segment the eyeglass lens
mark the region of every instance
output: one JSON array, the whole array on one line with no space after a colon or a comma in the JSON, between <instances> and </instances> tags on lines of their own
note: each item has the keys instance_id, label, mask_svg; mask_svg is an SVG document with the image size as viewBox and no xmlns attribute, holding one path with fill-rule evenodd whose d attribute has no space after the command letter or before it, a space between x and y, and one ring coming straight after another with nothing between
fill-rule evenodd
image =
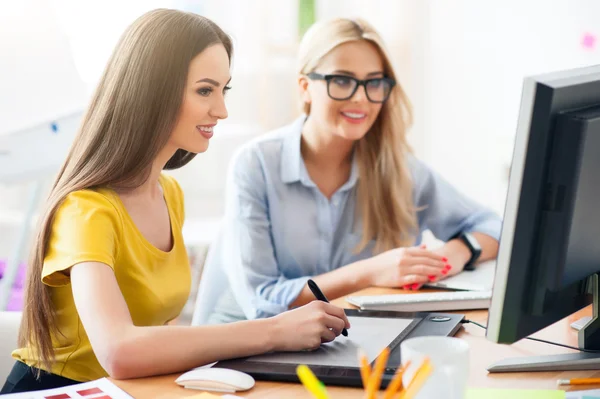
<instances>
[{"instance_id":1,"label":"eyeglass lens","mask_svg":"<svg viewBox=\"0 0 600 399\"><path fill-rule=\"evenodd\" d=\"M329 94L333 99L340 100L348 99L354 95L358 84L357 80L350 77L335 76L328 81L328 86ZM366 92L368 99L374 102L382 102L386 100L389 95L391 88L391 84L386 80L382 78L375 78L367 81L365 85Z\"/></svg>"}]
</instances>

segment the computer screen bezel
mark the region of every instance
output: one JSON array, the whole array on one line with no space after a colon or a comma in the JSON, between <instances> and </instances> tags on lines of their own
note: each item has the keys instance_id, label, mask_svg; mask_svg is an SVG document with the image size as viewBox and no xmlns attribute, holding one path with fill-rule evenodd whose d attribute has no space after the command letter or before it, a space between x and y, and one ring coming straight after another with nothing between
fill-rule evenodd
<instances>
[{"instance_id":1,"label":"computer screen bezel","mask_svg":"<svg viewBox=\"0 0 600 399\"><path fill-rule=\"evenodd\" d=\"M539 219L536 210L543 198L544 163L555 116L559 112L600 103L600 65L527 78L524 81L508 188L491 304L489 312L487 338L495 342L511 343L548 325L560 315L555 314L544 317L530 317L522 310L527 307L531 263L535 254L534 247L536 242L535 229ZM525 183L527 192L523 197ZM523 328L525 322L531 324Z\"/></svg>"}]
</instances>

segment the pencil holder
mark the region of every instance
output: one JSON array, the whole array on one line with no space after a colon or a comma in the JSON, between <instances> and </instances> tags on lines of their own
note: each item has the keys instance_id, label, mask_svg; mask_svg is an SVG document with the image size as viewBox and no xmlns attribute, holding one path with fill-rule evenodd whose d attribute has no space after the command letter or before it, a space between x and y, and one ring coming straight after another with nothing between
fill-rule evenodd
<instances>
[{"instance_id":1,"label":"pencil holder","mask_svg":"<svg viewBox=\"0 0 600 399\"><path fill-rule=\"evenodd\" d=\"M404 364L408 362L413 363L406 370L403 376L403 383L409 383L416 371L416 365L421 363L425 358L429 359L436 371L431 374L414 399L436 398L455 399L461 399L465 397L469 370L469 346L466 341L458 338L437 336L425 336L407 339L400 344L401 358Z\"/></svg>"}]
</instances>

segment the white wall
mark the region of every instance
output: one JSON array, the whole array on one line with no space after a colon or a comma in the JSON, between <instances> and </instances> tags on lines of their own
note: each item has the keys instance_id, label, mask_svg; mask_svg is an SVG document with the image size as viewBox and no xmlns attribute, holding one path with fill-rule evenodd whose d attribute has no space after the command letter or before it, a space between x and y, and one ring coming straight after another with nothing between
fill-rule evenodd
<instances>
[{"instance_id":1,"label":"white wall","mask_svg":"<svg viewBox=\"0 0 600 399\"><path fill-rule=\"evenodd\" d=\"M85 99L85 89L75 67L67 36L60 28L52 8L46 0L20 0L4 2L0 6L0 135L48 122L54 118L70 114L81 109Z\"/></svg>"},{"instance_id":2,"label":"white wall","mask_svg":"<svg viewBox=\"0 0 600 399\"><path fill-rule=\"evenodd\" d=\"M426 125L416 133L423 136L415 146L419 154L448 179L468 194L491 206L499 212L503 212L507 173L511 158L523 78L529 75L600 63L600 42L592 50L581 45L582 36L587 32L600 36L600 2L593 0L529 0L525 1L509 0L498 2L471 0L430 0L423 3L426 10L422 15L422 24L428 28L423 57L416 62L428 72L420 76L425 93L419 114L427 120Z\"/></svg>"}]
</instances>

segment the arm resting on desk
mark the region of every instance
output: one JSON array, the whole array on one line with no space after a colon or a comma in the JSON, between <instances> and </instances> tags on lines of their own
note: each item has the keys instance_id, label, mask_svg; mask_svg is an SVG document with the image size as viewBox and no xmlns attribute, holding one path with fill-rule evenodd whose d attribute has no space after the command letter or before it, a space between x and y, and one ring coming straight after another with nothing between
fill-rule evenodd
<instances>
[{"instance_id":1,"label":"arm resting on desk","mask_svg":"<svg viewBox=\"0 0 600 399\"><path fill-rule=\"evenodd\" d=\"M345 328L350 326L342 309L323 302L313 304L272 318L211 326L135 326L112 269L103 263L95 262L84 262L74 266L70 272L72 288L76 307L97 359L111 377L117 379L126 379L179 372L220 360L239 357L244 357L276 350L290 350L294 351L317 348L323 342L332 341Z\"/></svg>"},{"instance_id":2,"label":"arm resting on desk","mask_svg":"<svg viewBox=\"0 0 600 399\"><path fill-rule=\"evenodd\" d=\"M430 276L440 276L446 264L442 255L421 247L409 247L392 249L367 259L359 261L316 277L314 279L326 295L332 298L337 298L372 286L389 287L395 288L415 284L422 284L428 281ZM291 306L298 306L314 299L314 295L305 286Z\"/></svg>"}]
</instances>

